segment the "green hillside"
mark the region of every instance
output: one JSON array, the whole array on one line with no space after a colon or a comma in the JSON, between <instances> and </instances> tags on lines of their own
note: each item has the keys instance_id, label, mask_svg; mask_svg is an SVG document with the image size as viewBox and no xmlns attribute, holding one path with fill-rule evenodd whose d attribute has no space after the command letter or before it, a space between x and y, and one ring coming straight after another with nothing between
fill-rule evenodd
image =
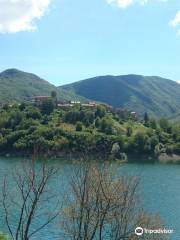
<instances>
[{"instance_id":1,"label":"green hillside","mask_svg":"<svg viewBox=\"0 0 180 240\"><path fill-rule=\"evenodd\" d=\"M177 83L171 80L153 76L149 77L137 75L125 75L121 76L104 76L92 78L81 81L71 84L60 87L60 89L71 91L76 94L83 96L90 99L103 102L111 105L115 107L124 107L137 112L142 115L146 111L150 113L159 117L162 116L166 117L171 116L175 114L179 111L180 101L180 84Z\"/></svg>"},{"instance_id":2,"label":"green hillside","mask_svg":"<svg viewBox=\"0 0 180 240\"><path fill-rule=\"evenodd\" d=\"M170 117L169 120L173 122L179 122L180 120L180 112L178 112L178 113Z\"/></svg>"},{"instance_id":3,"label":"green hillside","mask_svg":"<svg viewBox=\"0 0 180 240\"><path fill-rule=\"evenodd\" d=\"M121 160L125 161L128 159L138 160L143 159L149 160L156 159L165 154L168 160L174 161L176 159L172 158L172 154L180 155L180 124L173 124L165 119L156 120L148 117L143 121L134 120L130 117L122 117L110 112L109 109L102 105L95 105L92 107L80 105L75 105L69 108L60 108L45 101L43 105L36 106L29 104L24 104L8 106L0 109L0 156L8 154L16 156L32 156L33 152L37 156L52 158L66 156L93 156L94 160L99 157L103 160Z\"/></svg>"},{"instance_id":4,"label":"green hillside","mask_svg":"<svg viewBox=\"0 0 180 240\"><path fill-rule=\"evenodd\" d=\"M56 90L59 99L64 100L79 100L84 101L88 99L106 103L115 107L121 107L138 112L141 116L146 111L159 117L165 116L166 117L174 117L178 116L180 103L180 84L170 80L157 77L148 77L137 75L111 76L105 76L97 77L81 81L71 84L63 86L58 88L46 81L33 74L20 71L16 69L8 69L0 74L0 103L8 103L25 101L29 99L30 97L40 95L50 95L51 91Z\"/></svg>"},{"instance_id":5,"label":"green hillside","mask_svg":"<svg viewBox=\"0 0 180 240\"><path fill-rule=\"evenodd\" d=\"M64 100L79 99L83 99L80 97L75 95L75 94L67 92L66 90L61 90L57 88L53 85L46 81L33 74L20 71L16 69L8 69L0 74L0 103L7 103L18 102L26 100L33 96L42 95L50 95L51 91L56 90L59 98L60 99Z\"/></svg>"}]
</instances>

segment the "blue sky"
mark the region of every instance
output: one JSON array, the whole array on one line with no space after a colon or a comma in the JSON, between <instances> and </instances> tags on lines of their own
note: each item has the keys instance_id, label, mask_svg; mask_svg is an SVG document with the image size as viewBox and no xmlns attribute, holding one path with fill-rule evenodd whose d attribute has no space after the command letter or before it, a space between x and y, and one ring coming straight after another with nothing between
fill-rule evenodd
<instances>
[{"instance_id":1,"label":"blue sky","mask_svg":"<svg viewBox=\"0 0 180 240\"><path fill-rule=\"evenodd\" d=\"M11 0L1 0L0 5L0 70L2 71L8 68L17 68L28 72L32 72L46 79L55 85L59 85L99 75L105 75L110 74L117 75L133 73L147 75L157 75L175 80L180 80L180 4L179 0L88 0L39 0L35 1L29 0L15 0L16 4Z\"/></svg>"}]
</instances>

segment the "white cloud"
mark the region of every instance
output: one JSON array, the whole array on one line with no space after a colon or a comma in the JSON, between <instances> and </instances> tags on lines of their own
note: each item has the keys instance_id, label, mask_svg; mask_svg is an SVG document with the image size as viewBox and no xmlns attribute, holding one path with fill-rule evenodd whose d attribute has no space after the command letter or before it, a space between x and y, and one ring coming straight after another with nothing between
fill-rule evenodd
<instances>
[{"instance_id":1,"label":"white cloud","mask_svg":"<svg viewBox=\"0 0 180 240\"><path fill-rule=\"evenodd\" d=\"M178 27L176 26L180 25L180 11L178 11L176 15L172 21L169 23L174 27Z\"/></svg>"},{"instance_id":2,"label":"white cloud","mask_svg":"<svg viewBox=\"0 0 180 240\"><path fill-rule=\"evenodd\" d=\"M22 31L32 31L36 29L35 21L36 19L40 19L44 14L48 7L51 1L52 0L0 0L0 33L14 33Z\"/></svg>"},{"instance_id":3,"label":"white cloud","mask_svg":"<svg viewBox=\"0 0 180 240\"><path fill-rule=\"evenodd\" d=\"M108 0L106 1L110 4L118 4L116 5L122 8L125 8L133 4L134 2L134 0Z\"/></svg>"},{"instance_id":4,"label":"white cloud","mask_svg":"<svg viewBox=\"0 0 180 240\"><path fill-rule=\"evenodd\" d=\"M173 17L175 18L170 21L170 25L175 28L176 28L180 26L180 11L178 11L175 17ZM180 35L180 27L177 31L177 35Z\"/></svg>"},{"instance_id":5,"label":"white cloud","mask_svg":"<svg viewBox=\"0 0 180 240\"><path fill-rule=\"evenodd\" d=\"M121 8L126 8L136 3L143 5L149 2L149 0L105 0L108 2L106 3L113 4L114 4ZM158 0L156 1L165 2L169 0L167 0Z\"/></svg>"}]
</instances>

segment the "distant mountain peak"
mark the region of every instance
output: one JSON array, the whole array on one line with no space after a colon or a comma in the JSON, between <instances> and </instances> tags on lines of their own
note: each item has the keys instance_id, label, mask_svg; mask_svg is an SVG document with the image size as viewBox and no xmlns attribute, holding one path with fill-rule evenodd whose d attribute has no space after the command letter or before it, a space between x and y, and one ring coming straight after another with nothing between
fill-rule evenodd
<instances>
[{"instance_id":1,"label":"distant mountain peak","mask_svg":"<svg viewBox=\"0 0 180 240\"><path fill-rule=\"evenodd\" d=\"M19 70L14 68L10 68L12 69L8 69L2 72L1 71L1 75L5 75L3 76L7 75L12 76L10 75L15 75L23 72Z\"/></svg>"},{"instance_id":2,"label":"distant mountain peak","mask_svg":"<svg viewBox=\"0 0 180 240\"><path fill-rule=\"evenodd\" d=\"M179 111L180 99L180 86L177 82L167 79L156 76L147 76L132 74L125 75L113 76L109 75L86 79L79 82L62 86L60 88L67 91L71 91L76 94L95 101L103 102L112 106L117 107L126 108L132 111L135 111L141 115L142 115L146 112L159 117L166 117L171 116Z\"/></svg>"},{"instance_id":3,"label":"distant mountain peak","mask_svg":"<svg viewBox=\"0 0 180 240\"><path fill-rule=\"evenodd\" d=\"M26 78L30 77L35 78L41 80L39 79L43 80L41 78L36 75L35 74L23 71L20 70L15 68L12 68L8 69L0 73L0 76L4 77L8 77L11 78L19 76L22 77L26 77Z\"/></svg>"},{"instance_id":4,"label":"distant mountain peak","mask_svg":"<svg viewBox=\"0 0 180 240\"><path fill-rule=\"evenodd\" d=\"M57 91L57 95L59 99L64 100L74 100L84 99L84 98L75 94L73 94L64 90L60 90L55 86L51 84L47 81L32 73L25 72L17 69L15 68L10 68L0 73L0 105L6 103L20 102L29 100L30 97L42 95L47 96L45 95L50 95L52 91Z\"/></svg>"}]
</instances>

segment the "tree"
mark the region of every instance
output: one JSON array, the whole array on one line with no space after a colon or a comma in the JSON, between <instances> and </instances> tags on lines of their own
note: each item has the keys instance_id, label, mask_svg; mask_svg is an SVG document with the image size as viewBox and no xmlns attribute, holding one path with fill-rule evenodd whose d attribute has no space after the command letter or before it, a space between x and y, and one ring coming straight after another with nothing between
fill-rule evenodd
<instances>
[{"instance_id":1,"label":"tree","mask_svg":"<svg viewBox=\"0 0 180 240\"><path fill-rule=\"evenodd\" d=\"M120 152L120 147L118 143L114 143L112 147L111 153L112 157L117 158L118 160Z\"/></svg>"},{"instance_id":2,"label":"tree","mask_svg":"<svg viewBox=\"0 0 180 240\"><path fill-rule=\"evenodd\" d=\"M167 119L163 118L162 118L159 120L159 124L161 128L162 129L166 132L167 132L169 127L169 123Z\"/></svg>"},{"instance_id":3,"label":"tree","mask_svg":"<svg viewBox=\"0 0 180 240\"><path fill-rule=\"evenodd\" d=\"M127 129L127 136L130 137L131 136L133 132L132 127L128 126Z\"/></svg>"},{"instance_id":4,"label":"tree","mask_svg":"<svg viewBox=\"0 0 180 240\"><path fill-rule=\"evenodd\" d=\"M108 117L103 117L101 123L101 131L107 134L112 134L113 132L113 123L112 119L111 119Z\"/></svg>"},{"instance_id":5,"label":"tree","mask_svg":"<svg viewBox=\"0 0 180 240\"><path fill-rule=\"evenodd\" d=\"M144 125L147 127L149 127L149 119L150 121L148 113L146 112L145 111L144 118Z\"/></svg>"},{"instance_id":6,"label":"tree","mask_svg":"<svg viewBox=\"0 0 180 240\"><path fill-rule=\"evenodd\" d=\"M86 111L85 114L83 121L86 126L88 126L94 122L94 117L95 119L94 113L91 111Z\"/></svg>"},{"instance_id":7,"label":"tree","mask_svg":"<svg viewBox=\"0 0 180 240\"><path fill-rule=\"evenodd\" d=\"M59 212L57 207L59 203L53 201L52 203L55 207L51 210L45 208L47 207L42 208L42 202L44 207L49 201L52 201L52 197L55 195L51 193L48 187L49 182L51 181L57 172L57 170L53 167L48 167L44 163L41 168L38 168L33 160L28 164L26 163L22 168L14 172L12 176L15 184L15 192L11 191L8 185L8 180L6 176L4 179L2 191L3 196L2 199L2 203L5 215L5 222L8 229L10 235L13 240L29 240L33 238L37 233L45 228L49 224L57 218ZM40 222L36 220L42 217L43 223L38 223ZM16 210L15 212L11 209Z\"/></svg>"},{"instance_id":8,"label":"tree","mask_svg":"<svg viewBox=\"0 0 180 240\"><path fill-rule=\"evenodd\" d=\"M80 113L78 110L74 109L75 110L68 111L65 115L65 121L69 123L73 123L73 124L77 122L77 121L81 121L83 120L79 118L81 118Z\"/></svg>"},{"instance_id":9,"label":"tree","mask_svg":"<svg viewBox=\"0 0 180 240\"><path fill-rule=\"evenodd\" d=\"M157 129L157 123L156 119L152 118L152 120L151 118L149 124L151 128L156 129Z\"/></svg>"},{"instance_id":10,"label":"tree","mask_svg":"<svg viewBox=\"0 0 180 240\"><path fill-rule=\"evenodd\" d=\"M77 122L76 127L76 131L82 131L83 127L82 123L81 122Z\"/></svg>"},{"instance_id":11,"label":"tree","mask_svg":"<svg viewBox=\"0 0 180 240\"><path fill-rule=\"evenodd\" d=\"M7 124L7 126L5 126L13 129L18 125L19 125L22 120L23 120L23 116L22 112L21 112L17 109L13 109L13 110L10 114Z\"/></svg>"},{"instance_id":12,"label":"tree","mask_svg":"<svg viewBox=\"0 0 180 240\"><path fill-rule=\"evenodd\" d=\"M101 121L99 117L97 117L95 121L95 127L98 128L100 127L101 123Z\"/></svg>"},{"instance_id":13,"label":"tree","mask_svg":"<svg viewBox=\"0 0 180 240\"><path fill-rule=\"evenodd\" d=\"M57 97L57 92L56 91L52 91L51 93L51 97L54 99L58 98Z\"/></svg>"},{"instance_id":14,"label":"tree","mask_svg":"<svg viewBox=\"0 0 180 240\"><path fill-rule=\"evenodd\" d=\"M134 149L138 152L142 152L146 149L145 148L148 138L148 136L143 132L137 132L134 138Z\"/></svg>"},{"instance_id":15,"label":"tree","mask_svg":"<svg viewBox=\"0 0 180 240\"><path fill-rule=\"evenodd\" d=\"M54 101L53 103L52 99L48 99L44 101L43 102L41 106L41 110L42 114L47 115L49 115L53 112L54 108Z\"/></svg>"},{"instance_id":16,"label":"tree","mask_svg":"<svg viewBox=\"0 0 180 240\"><path fill-rule=\"evenodd\" d=\"M151 144L151 148L154 152L156 146L159 142L159 140L157 136L153 136L150 138Z\"/></svg>"},{"instance_id":17,"label":"tree","mask_svg":"<svg viewBox=\"0 0 180 240\"><path fill-rule=\"evenodd\" d=\"M26 104L23 102L19 105L19 109L22 111L26 108Z\"/></svg>"},{"instance_id":18,"label":"tree","mask_svg":"<svg viewBox=\"0 0 180 240\"><path fill-rule=\"evenodd\" d=\"M56 107L57 107L57 92L53 90L51 93L51 96Z\"/></svg>"},{"instance_id":19,"label":"tree","mask_svg":"<svg viewBox=\"0 0 180 240\"><path fill-rule=\"evenodd\" d=\"M159 217L147 214L140 206L138 190L139 180L133 177L120 177L110 170L109 166L99 166L92 164L85 164L79 166L73 174L70 181L70 190L71 194L66 198L66 206L63 210L64 219L62 221L62 225L64 229L67 239L85 240L102 240L106 239L117 240L132 240L139 239L134 233L135 228L139 226L151 229L155 228L156 229L162 227ZM144 234L141 239L152 239L163 240L166 238L161 235L149 235Z\"/></svg>"},{"instance_id":20,"label":"tree","mask_svg":"<svg viewBox=\"0 0 180 240\"><path fill-rule=\"evenodd\" d=\"M165 153L166 151L166 150L165 146L161 143L160 143L156 145L154 151L155 155L157 156L161 154L161 153Z\"/></svg>"},{"instance_id":21,"label":"tree","mask_svg":"<svg viewBox=\"0 0 180 240\"><path fill-rule=\"evenodd\" d=\"M3 108L6 112L9 108L9 105L7 103L3 105Z\"/></svg>"},{"instance_id":22,"label":"tree","mask_svg":"<svg viewBox=\"0 0 180 240\"><path fill-rule=\"evenodd\" d=\"M96 117L100 117L101 118L105 116L106 112L106 108L104 106L98 105L96 110L95 115Z\"/></svg>"},{"instance_id":23,"label":"tree","mask_svg":"<svg viewBox=\"0 0 180 240\"><path fill-rule=\"evenodd\" d=\"M42 116L39 109L36 107L32 106L28 106L28 108L27 106L25 110L26 114L27 119L28 118L37 119L41 119Z\"/></svg>"}]
</instances>

